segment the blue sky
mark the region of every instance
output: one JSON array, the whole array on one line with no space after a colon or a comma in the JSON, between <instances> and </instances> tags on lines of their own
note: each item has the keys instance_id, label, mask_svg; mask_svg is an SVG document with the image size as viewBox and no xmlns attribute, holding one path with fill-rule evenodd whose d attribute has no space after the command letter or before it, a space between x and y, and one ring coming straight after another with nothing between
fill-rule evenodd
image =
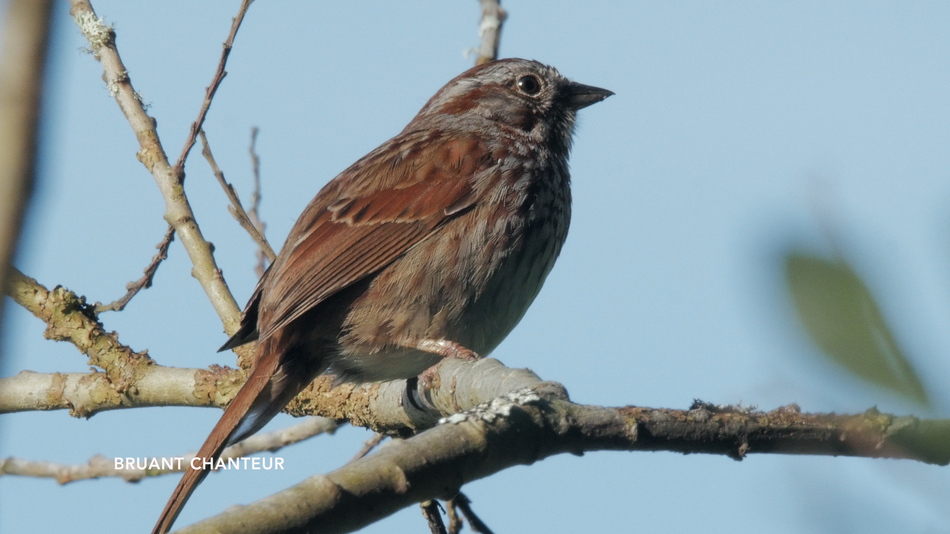
<instances>
[{"instance_id":1,"label":"blue sky","mask_svg":"<svg viewBox=\"0 0 950 534\"><path fill-rule=\"evenodd\" d=\"M614 90L616 96L581 112L572 161L574 212L568 243L533 308L492 357L565 384L576 403L686 408L694 398L772 408L795 401L807 412L859 413L875 405L884 412L947 418L950 332L950 106L950 4L943 2L510 2L502 39L501 56L533 58L553 65L573 80ZM327 180L400 130L440 86L473 63L463 52L477 45L478 4L474 2L255 2L247 16L205 127L218 162L245 199L250 192L249 131L258 125L264 200L261 208L272 244L280 245L300 211ZM753 455L740 463L721 457L659 453L594 453L515 468L464 488L482 518L498 532L652 531L679 532L941 532L949 527L947 470L903 461ZM101 71L60 2L52 45L40 178L17 267L50 287L61 284L96 302L116 299L149 261L165 227L162 201L152 178L136 160L136 139L101 81ZM928 410L862 383L824 359L799 330L782 284L781 259L789 249L827 254L838 248L867 282L934 401ZM119 50L172 159L177 158L216 64L238 2L95 2L94 8L117 28ZM85 422L61 412L0 415L0 455L72 463L94 456L178 455L197 448L221 413L215 409L157 408L102 413ZM0 531L142 532L150 529L178 476L131 484L107 479L58 486L53 481L0 477ZM140 294L124 312L101 317L123 342L167 365L195 367L233 363L232 355L214 353L226 336L195 280L184 252L176 241L151 290ZM290 469L281 475L243 472L209 476L179 518L179 526L272 493L312 474L328 472L348 460L370 433L350 428L279 451ZM196 149L188 160L186 190L235 296L242 304L254 286L253 245L228 215L222 193ZM84 359L72 346L43 340L41 322L11 304L4 320L2 374L88 370ZM423 532L425 525L414 507L364 530L370 532ZM271 428L294 422L281 415Z\"/></svg>"}]
</instances>

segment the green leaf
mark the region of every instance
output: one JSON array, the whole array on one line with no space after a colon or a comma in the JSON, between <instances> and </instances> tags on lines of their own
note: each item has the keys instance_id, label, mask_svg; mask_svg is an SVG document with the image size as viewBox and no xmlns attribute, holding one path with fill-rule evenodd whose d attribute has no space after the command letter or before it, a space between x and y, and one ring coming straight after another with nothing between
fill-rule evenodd
<instances>
[{"instance_id":1,"label":"green leaf","mask_svg":"<svg viewBox=\"0 0 950 534\"><path fill-rule=\"evenodd\" d=\"M868 288L849 265L840 259L830 260L802 254L792 253L787 256L785 264L787 283L798 315L807 333L827 357L864 380L925 406L929 406L929 399L914 369L897 344Z\"/></svg>"}]
</instances>

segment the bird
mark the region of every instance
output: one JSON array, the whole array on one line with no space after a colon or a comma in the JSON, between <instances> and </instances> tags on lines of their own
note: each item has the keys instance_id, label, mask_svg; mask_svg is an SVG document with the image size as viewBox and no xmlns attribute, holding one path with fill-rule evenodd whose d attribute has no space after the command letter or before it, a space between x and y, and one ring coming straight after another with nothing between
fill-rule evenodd
<instances>
[{"instance_id":1,"label":"bird","mask_svg":"<svg viewBox=\"0 0 950 534\"><path fill-rule=\"evenodd\" d=\"M239 327L220 350L258 341L248 377L196 455L216 462L224 448L257 432L316 377L324 372L335 375L337 382L365 382L428 377L442 358L473 360L489 354L519 322L539 292L566 239L571 216L571 195L568 162L578 111L615 94L609 90L573 82L551 67L533 60L512 58L487 62L463 72L437 91L400 133L353 164L323 187L299 216L280 251L255 288L243 312ZM189 468L173 492L152 533L166 533L209 470Z\"/></svg>"}]
</instances>

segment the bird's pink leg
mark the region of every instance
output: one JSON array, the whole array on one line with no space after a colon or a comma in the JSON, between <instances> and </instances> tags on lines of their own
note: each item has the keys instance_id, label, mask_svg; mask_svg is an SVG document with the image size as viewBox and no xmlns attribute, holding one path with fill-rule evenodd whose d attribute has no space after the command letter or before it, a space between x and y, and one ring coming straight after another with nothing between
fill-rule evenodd
<instances>
[{"instance_id":1,"label":"bird's pink leg","mask_svg":"<svg viewBox=\"0 0 950 534\"><path fill-rule=\"evenodd\" d=\"M428 339L424 339L416 342L413 346L418 349L427 352L440 355L444 358L453 358L465 361L474 361L480 358L478 354L453 341L442 339L436 340ZM420 390L425 390L430 389L435 377L437 363L419 375L419 386Z\"/></svg>"}]
</instances>

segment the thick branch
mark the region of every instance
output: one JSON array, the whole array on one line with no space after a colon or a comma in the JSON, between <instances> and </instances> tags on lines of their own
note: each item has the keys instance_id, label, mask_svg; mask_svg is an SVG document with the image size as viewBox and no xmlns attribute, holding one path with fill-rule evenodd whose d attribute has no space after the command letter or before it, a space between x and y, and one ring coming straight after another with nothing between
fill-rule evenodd
<instances>
[{"instance_id":1,"label":"thick branch","mask_svg":"<svg viewBox=\"0 0 950 534\"><path fill-rule=\"evenodd\" d=\"M873 410L863 415L803 414L788 406L768 413L697 405L691 410L662 410L631 407L611 408L571 404L561 388L546 383L532 390L521 390L464 414L452 416L439 425L412 438L390 442L373 455L347 465L327 475L313 477L300 484L251 505L235 509L182 530L188 533L218 532L223 533L259 532L264 533L351 532L415 503L431 499L453 497L464 484L516 465L528 465L556 454L612 450L660 450L724 454L739 459L754 452L906 458L946 465L950 459L950 423L943 421L922 421L912 417L888 417Z\"/></svg>"},{"instance_id":2,"label":"thick branch","mask_svg":"<svg viewBox=\"0 0 950 534\"><path fill-rule=\"evenodd\" d=\"M233 397L244 381L243 371L217 367L211 370L201 369L183 369L151 365L142 370L132 383L124 390L117 389L104 373L37 373L25 370L12 377L0 378L0 413L27 411L68 409L73 416L88 418L102 411L124 408L162 406L224 407Z\"/></svg>"},{"instance_id":3,"label":"thick branch","mask_svg":"<svg viewBox=\"0 0 950 534\"><path fill-rule=\"evenodd\" d=\"M880 413L874 408L857 415L817 414L801 413L797 405L790 405L768 412L762 412L730 407L719 407L696 401L690 410L680 410L627 407L617 409L619 415L637 424L638 439L623 450L642 450L721 454L740 460L750 453L767 453L909 459L931 464L946 465L950 462L950 420L923 420L910 416L899 417ZM582 429L583 435L594 429Z\"/></svg>"},{"instance_id":4,"label":"thick branch","mask_svg":"<svg viewBox=\"0 0 950 534\"><path fill-rule=\"evenodd\" d=\"M345 384L332 388L333 377L319 377L284 410L295 416L318 415L387 433L406 433L431 427L441 416L474 407L485 399L491 399L510 390L538 385L542 381L529 371L508 369L496 360L489 359L460 366L454 361L443 363L440 375L447 378L445 387L436 387L431 394L430 409L416 408L407 398L406 380L357 385ZM141 369L120 394L104 373L60 373L44 374L24 371L13 377L0 379L0 413L34 410L70 409L72 415L89 417L101 411L128 407L179 406L225 407L244 382L243 371L214 366L210 369L179 369L152 364Z\"/></svg>"},{"instance_id":5,"label":"thick branch","mask_svg":"<svg viewBox=\"0 0 950 534\"><path fill-rule=\"evenodd\" d=\"M105 373L63 373L43 374L24 371L14 377L0 379L0 413L34 410L68 409L73 416L89 417L101 411L127 407L163 406L168 405L225 407L243 383L244 372L214 366L209 370L169 368L156 365L146 352L135 352L119 342L116 334L105 332L95 313L83 298L61 287L50 290L15 270L9 291L14 300L47 324L46 338L72 343L89 357L89 364L103 369ZM484 360L458 370L455 360L444 363L445 388L441 376L436 375L430 401L435 411L416 408L406 400L406 381L354 385L346 384L332 389L332 377L319 377L285 410L294 415L320 415L385 432L405 432L432 426L439 416L470 408L487 398L492 398L514 389L534 386L541 380L528 371L508 369L495 360Z\"/></svg>"},{"instance_id":6,"label":"thick branch","mask_svg":"<svg viewBox=\"0 0 950 534\"><path fill-rule=\"evenodd\" d=\"M201 523L187 532L299 532L318 527L321 532L342 532L361 527L409 505L429 499L450 498L464 484L514 465L529 464L555 454L611 450L639 450L721 454L740 459L750 453L837 455L904 458L945 465L950 461L950 422L891 416L872 410L862 415L802 414L794 405L765 413L698 403L688 410L585 406L571 403L561 385L542 381L528 371L508 369L493 359L475 362L443 361L426 402L408 396L405 381L331 387L331 378L321 377L290 405L291 414L319 414L403 436L431 428L409 439L397 441L326 476L316 477L260 502ZM241 372L225 370L205 371L167 368L151 365L125 396L98 408L167 404L224 405L242 384ZM94 386L104 375L41 375L26 372L0 382L0 405L20 401L32 390L32 401L47 401L58 391L75 394ZM80 403L74 398L46 408L82 406L85 413L101 397L91 394ZM439 416L462 410L470 411L449 416L433 428ZM37 378L51 382L42 386L28 382Z\"/></svg>"},{"instance_id":7,"label":"thick branch","mask_svg":"<svg viewBox=\"0 0 950 534\"><path fill-rule=\"evenodd\" d=\"M950 459L950 422L890 416L872 410L862 415L802 414L793 406L766 413L697 403L689 410L581 406L570 402L561 385L543 382L530 371L508 369L492 358L470 363L450 359L443 362L424 401L408 393L405 381L331 387L332 379L322 376L288 406L289 413L322 415L391 434L408 435L432 427L440 416L477 407L475 412L447 417L448 422L348 465L325 477L318 477L230 515L209 520L208 526L228 532L237 524L248 525L253 532L263 524L291 526L268 532L296 532L319 525L321 531L334 532L356 528L416 502L452 496L461 485L514 465L530 463L563 452L579 453L600 450L657 450L724 454L739 459L753 452L905 458L945 465ZM90 357L90 363L105 368L107 373L46 375L27 372L0 381L0 411L68 408L74 415L89 416L100 410L134 406L165 405L224 406L243 383L242 372L218 368L211 371L167 368L156 365L144 354L134 353L104 331L82 299L61 287L50 291L20 274L11 292L15 300L48 323L47 337L72 341ZM481 407L477 404L515 390L522 392ZM272 514L291 517L291 523L277 522ZM352 514L355 508L374 510L373 514Z\"/></svg>"},{"instance_id":8,"label":"thick branch","mask_svg":"<svg viewBox=\"0 0 950 534\"><path fill-rule=\"evenodd\" d=\"M689 410L665 410L633 407L617 408L588 407L567 403L560 416L578 431L582 438L575 452L606 448L600 445L592 447L586 435L606 439L605 420L637 421L639 439L612 447L627 450L659 450L721 454L739 458L750 452L860 456L916 459L929 463L947 464L950 454L950 422L900 418L871 411L857 416L802 414L793 406L766 413L699 403ZM406 380L332 387L332 377L319 377L284 410L295 416L319 415L393 435L408 435L432 427L440 417L470 409L512 391L540 388L568 401L562 385L543 381L528 370L509 369L493 358L472 363L446 359L440 366L431 391L424 403L407 392ZM43 374L23 372L12 378L0 379L0 412L68 408L78 415L90 416L98 411L123 407L173 405L224 407L243 383L243 372L216 367L211 370L177 369L147 364L120 393L103 374ZM631 429L612 432L615 439Z\"/></svg>"},{"instance_id":9,"label":"thick branch","mask_svg":"<svg viewBox=\"0 0 950 534\"><path fill-rule=\"evenodd\" d=\"M101 378L107 382L110 396L124 397L132 387L154 363L145 351L136 352L118 341L117 334L105 332L92 307L86 304L85 299L62 287L48 290L34 279L27 277L11 266L11 274L8 292L15 301L48 325L44 334L47 339L71 342L89 358L88 363L106 371ZM78 405L71 405L70 409L75 411L75 415L90 415ZM9 396L9 391L1 390L0 398ZM0 402L0 411L6 403Z\"/></svg>"}]
</instances>

